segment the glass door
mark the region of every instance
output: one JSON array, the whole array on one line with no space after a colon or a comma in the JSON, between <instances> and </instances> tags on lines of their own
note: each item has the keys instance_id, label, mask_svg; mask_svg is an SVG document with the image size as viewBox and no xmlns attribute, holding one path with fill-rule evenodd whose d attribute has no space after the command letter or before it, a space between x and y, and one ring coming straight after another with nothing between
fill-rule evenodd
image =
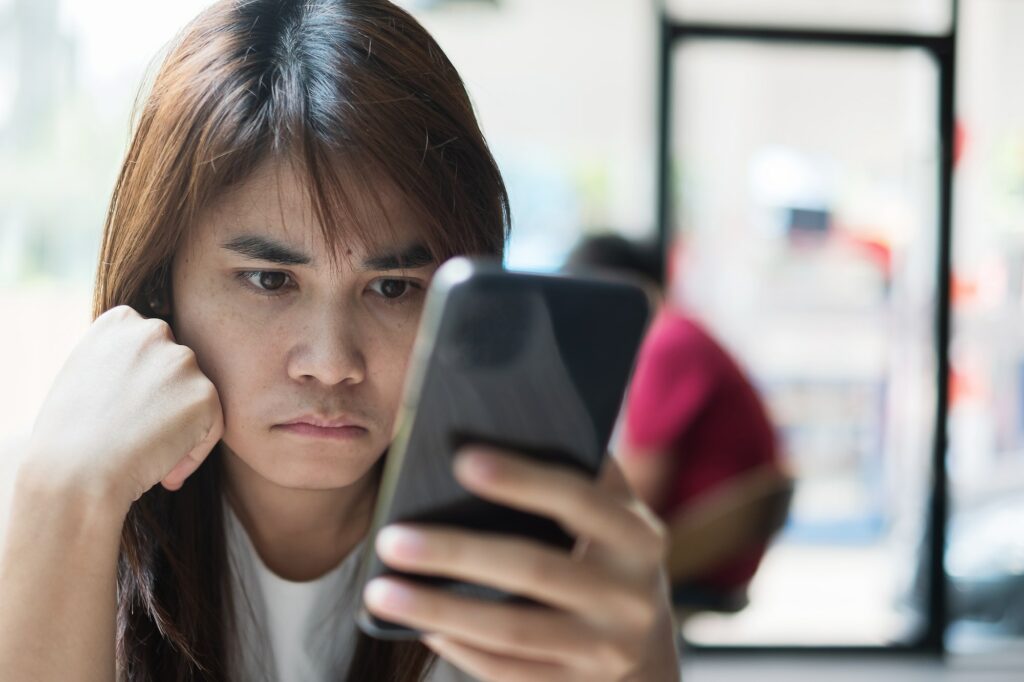
<instances>
[{"instance_id":1,"label":"glass door","mask_svg":"<svg viewBox=\"0 0 1024 682\"><path fill-rule=\"evenodd\" d=\"M746 368L767 403L797 484L788 524L767 555L750 589L750 606L734 616L704 614L689 620L684 634L696 643L740 645L881 645L910 642L919 636L922 616L915 580L926 518L935 397L934 315L937 207L937 69L922 51L770 45L694 40L674 52L672 151L674 300L704 322Z\"/></svg>"}]
</instances>

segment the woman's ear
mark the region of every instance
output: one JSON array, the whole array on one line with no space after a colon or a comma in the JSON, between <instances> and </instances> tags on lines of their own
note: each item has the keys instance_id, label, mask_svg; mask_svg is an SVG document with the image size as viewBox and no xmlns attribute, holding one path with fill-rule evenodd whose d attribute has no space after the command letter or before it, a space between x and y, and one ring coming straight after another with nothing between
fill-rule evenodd
<instances>
[{"instance_id":1,"label":"woman's ear","mask_svg":"<svg viewBox=\"0 0 1024 682\"><path fill-rule=\"evenodd\" d=\"M162 291L153 291L147 297L147 305L150 312L155 316L163 318L169 318L171 313L169 297Z\"/></svg>"},{"instance_id":2,"label":"woman's ear","mask_svg":"<svg viewBox=\"0 0 1024 682\"><path fill-rule=\"evenodd\" d=\"M172 313L171 306L172 299L169 272L169 267L165 266L159 269L151 284L145 291L145 304L150 315L161 318L169 322Z\"/></svg>"}]
</instances>

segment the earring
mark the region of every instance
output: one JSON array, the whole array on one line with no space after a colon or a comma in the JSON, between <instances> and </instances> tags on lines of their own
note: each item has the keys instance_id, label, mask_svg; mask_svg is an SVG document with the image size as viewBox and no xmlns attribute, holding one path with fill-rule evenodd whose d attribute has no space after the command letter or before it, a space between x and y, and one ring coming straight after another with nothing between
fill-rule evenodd
<instances>
[{"instance_id":1,"label":"earring","mask_svg":"<svg viewBox=\"0 0 1024 682\"><path fill-rule=\"evenodd\" d=\"M157 312L162 306L162 300L160 296L154 293L155 294L151 294L148 300L148 305L152 311Z\"/></svg>"}]
</instances>

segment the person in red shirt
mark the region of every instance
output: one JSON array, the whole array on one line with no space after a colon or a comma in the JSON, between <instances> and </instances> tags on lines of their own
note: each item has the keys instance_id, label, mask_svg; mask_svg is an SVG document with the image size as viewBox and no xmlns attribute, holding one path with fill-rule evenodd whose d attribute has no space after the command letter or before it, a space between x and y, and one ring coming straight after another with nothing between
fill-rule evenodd
<instances>
[{"instance_id":1,"label":"person in red shirt","mask_svg":"<svg viewBox=\"0 0 1024 682\"><path fill-rule=\"evenodd\" d=\"M763 403L743 370L701 324L673 305L661 302L640 351L627 398L616 453L624 472L637 494L668 524L671 544L668 561L674 601L681 609L738 611L746 602L746 588L755 573L772 534L782 525L792 486L782 466L775 432ZM600 267L641 280L663 302L663 269L658 250L612 234L583 239L568 258L568 268Z\"/></svg>"}]
</instances>

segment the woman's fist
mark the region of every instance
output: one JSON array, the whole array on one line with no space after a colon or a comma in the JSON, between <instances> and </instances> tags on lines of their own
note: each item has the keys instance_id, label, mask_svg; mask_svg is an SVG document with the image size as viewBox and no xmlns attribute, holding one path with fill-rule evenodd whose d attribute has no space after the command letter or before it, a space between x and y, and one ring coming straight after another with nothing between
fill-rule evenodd
<instances>
[{"instance_id":1,"label":"woman's fist","mask_svg":"<svg viewBox=\"0 0 1024 682\"><path fill-rule=\"evenodd\" d=\"M53 384L38 415L30 438L28 456L23 465L50 483L112 497L111 502L127 507L155 484L162 482L167 489L176 491L208 455L223 434L223 414L216 388L200 369L192 350L176 343L170 326L162 320L143 318L131 307L118 306L100 315L75 347Z\"/></svg>"}]
</instances>

